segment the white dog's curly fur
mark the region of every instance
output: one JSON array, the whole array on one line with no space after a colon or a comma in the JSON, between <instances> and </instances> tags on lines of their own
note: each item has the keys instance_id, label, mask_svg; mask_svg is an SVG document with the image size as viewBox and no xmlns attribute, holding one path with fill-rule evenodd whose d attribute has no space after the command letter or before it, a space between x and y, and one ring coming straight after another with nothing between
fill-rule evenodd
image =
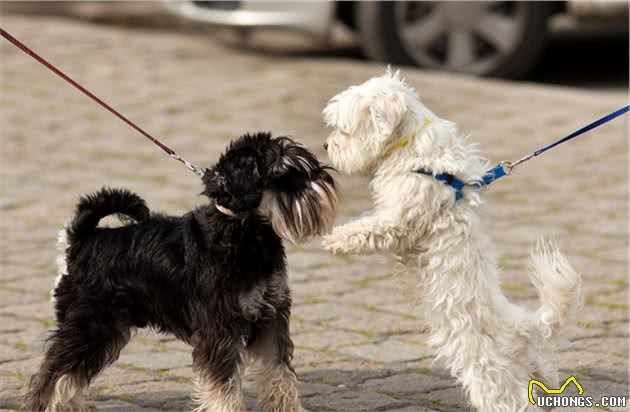
<instances>
[{"instance_id":1,"label":"white dog's curly fur","mask_svg":"<svg viewBox=\"0 0 630 412\"><path fill-rule=\"evenodd\" d=\"M436 348L437 358L443 360L452 374L462 384L471 403L479 411L516 412L531 407L526 390L529 379L538 378L553 388L558 382L556 371L545 357L549 348L549 338L558 332L578 294L580 278L565 258L552 244L541 241L531 255L532 267L530 278L540 297L541 307L533 314L509 302L501 291L495 250L477 213L483 196L475 187L465 187L463 199L456 201L454 189L428 175L413 172L421 168L437 174L448 173L467 183L480 181L488 169L488 163L480 156L476 145L464 138L454 123L438 117L422 104L415 91L389 69L386 74L350 88L333 97L323 112L326 123L334 129L325 146L333 165L343 172L370 175L374 209L364 216L336 228L323 240L324 248L338 254L392 253L403 265L407 285L414 285L418 299L426 308L432 327L430 342Z\"/></svg>"}]
</instances>

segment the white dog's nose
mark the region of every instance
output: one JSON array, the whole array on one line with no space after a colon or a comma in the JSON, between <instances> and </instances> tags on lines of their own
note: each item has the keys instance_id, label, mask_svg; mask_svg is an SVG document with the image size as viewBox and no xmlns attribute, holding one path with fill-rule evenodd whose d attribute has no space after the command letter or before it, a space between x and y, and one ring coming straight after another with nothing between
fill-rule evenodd
<instances>
[{"instance_id":1,"label":"white dog's nose","mask_svg":"<svg viewBox=\"0 0 630 412\"><path fill-rule=\"evenodd\" d=\"M324 143L323 146L326 151L328 147L328 144L326 143Z\"/></svg>"}]
</instances>

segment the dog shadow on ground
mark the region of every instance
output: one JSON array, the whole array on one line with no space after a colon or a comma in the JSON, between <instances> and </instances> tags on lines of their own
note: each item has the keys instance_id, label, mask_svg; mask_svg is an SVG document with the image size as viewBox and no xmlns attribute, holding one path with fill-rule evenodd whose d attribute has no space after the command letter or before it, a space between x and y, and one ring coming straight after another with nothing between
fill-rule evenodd
<instances>
[{"instance_id":1,"label":"dog shadow on ground","mask_svg":"<svg viewBox=\"0 0 630 412\"><path fill-rule=\"evenodd\" d=\"M378 411L405 412L442 411L440 412L473 411L467 405L462 391L443 369L366 368L346 370L338 369L322 369L300 372L299 377L301 381L300 390L304 407L311 412L374 412ZM186 388L168 389L173 380L166 378L152 383L162 385L164 390L156 391L155 389L140 393L136 390L126 393L124 386L115 390L116 394L90 389L86 396L88 403L95 405L98 411L116 412L181 411L192 410L190 395L192 384L188 383ZM590 370L573 372L584 389L584 396L593 396L596 401L602 395L628 395L628 377L620 373L611 377L610 370ZM8 395L4 390L0 398L0 410L20 410L20 393L16 392ZM248 412L263 412L256 402L255 391L251 379L247 379L244 389ZM573 373L566 370L561 370L560 377ZM523 382L523 391L527 390L528 382ZM575 388L569 388L566 393L573 394ZM98 377L94 386L98 388Z\"/></svg>"}]
</instances>

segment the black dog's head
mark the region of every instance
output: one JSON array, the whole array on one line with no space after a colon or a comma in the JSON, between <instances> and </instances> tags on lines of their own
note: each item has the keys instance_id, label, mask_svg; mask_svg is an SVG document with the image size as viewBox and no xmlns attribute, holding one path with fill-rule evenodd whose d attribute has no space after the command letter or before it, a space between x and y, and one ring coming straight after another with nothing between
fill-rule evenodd
<instances>
[{"instance_id":1,"label":"black dog's head","mask_svg":"<svg viewBox=\"0 0 630 412\"><path fill-rule=\"evenodd\" d=\"M241 216L257 214L267 217L277 234L293 242L322 234L328 231L333 225L339 196L333 179L328 172L329 168L321 164L314 155L302 145L286 137L272 138L270 133L257 133L252 135L247 134L232 142L216 164L205 172L203 179L206 188L203 194L214 200L219 208Z\"/></svg>"}]
</instances>

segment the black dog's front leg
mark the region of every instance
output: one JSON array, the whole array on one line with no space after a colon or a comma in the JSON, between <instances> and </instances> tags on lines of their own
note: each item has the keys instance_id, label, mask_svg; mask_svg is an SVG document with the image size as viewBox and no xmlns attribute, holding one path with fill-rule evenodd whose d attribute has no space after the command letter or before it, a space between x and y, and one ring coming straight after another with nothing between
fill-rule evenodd
<instances>
[{"instance_id":1,"label":"black dog's front leg","mask_svg":"<svg viewBox=\"0 0 630 412\"><path fill-rule=\"evenodd\" d=\"M244 344L240 337L234 336L227 331L216 332L212 334L198 333L192 338L193 347L193 368L197 375L194 381L196 389L193 398L196 405L195 412L245 412L245 405L242 392L242 381Z\"/></svg>"},{"instance_id":2,"label":"black dog's front leg","mask_svg":"<svg viewBox=\"0 0 630 412\"><path fill-rule=\"evenodd\" d=\"M289 333L289 322L290 310L288 304L285 308L280 308L274 319L260 331L255 340L248 348L248 352L257 363L256 378L258 401L265 409L274 412L297 412L304 411L299 398L299 394L297 386L298 382L291 364L293 353L293 345Z\"/></svg>"}]
</instances>

